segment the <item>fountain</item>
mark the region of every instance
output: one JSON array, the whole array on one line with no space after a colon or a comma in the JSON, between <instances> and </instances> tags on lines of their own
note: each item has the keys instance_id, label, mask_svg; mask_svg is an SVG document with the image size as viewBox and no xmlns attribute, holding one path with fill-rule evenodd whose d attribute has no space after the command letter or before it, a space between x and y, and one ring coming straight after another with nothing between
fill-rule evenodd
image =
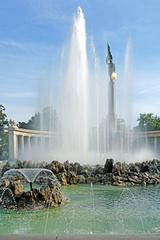
<instances>
[{"instance_id":1,"label":"fountain","mask_svg":"<svg viewBox=\"0 0 160 240\"><path fill-rule=\"evenodd\" d=\"M57 187L60 187L60 184L56 177L51 170L40 168L23 168L21 169L11 169L5 172L4 175L4 176L8 178L19 175L20 173L23 176L28 183L32 184L37 180L35 179L43 177L43 179L47 179L46 178L53 181L56 186L57 184Z\"/></svg>"},{"instance_id":2,"label":"fountain","mask_svg":"<svg viewBox=\"0 0 160 240\"><path fill-rule=\"evenodd\" d=\"M108 76L104 69L100 66L93 41L90 47L92 54L88 54L86 27L86 23L82 9L79 6L77 12L74 17L72 30L70 40L62 54L61 59L61 63L57 70L56 79L52 80L53 84L58 78L59 87L56 91L52 88L51 83L45 81L45 88L40 92L41 108L40 126L41 130L55 133L47 140L43 137L38 139L38 143L41 147L39 149L33 140L32 147L23 152L28 158L35 161L44 159L47 161L54 159L63 162L67 159L71 161L76 161L81 163L96 164L104 164L105 158L112 158L118 161L132 161L139 160L139 153L148 148L148 145L138 143L146 142L145 136L141 136L131 130L130 95L129 97L131 77L128 69L130 69L130 46L128 43L127 48L125 62L125 86L124 95L125 102L123 105L124 119L118 117L116 109L115 91L117 75L115 71L115 66L110 46L107 47L107 57L106 62L108 66ZM26 156L21 156L23 160Z\"/></svg>"},{"instance_id":3,"label":"fountain","mask_svg":"<svg viewBox=\"0 0 160 240\"><path fill-rule=\"evenodd\" d=\"M64 76L59 75L60 87L56 101L52 102L50 95L46 101L48 106L42 103L41 126L41 130L45 130L49 132L54 131L54 136L50 138L46 145L44 138L38 138L40 148L37 154L38 157L44 159L54 158L59 161L54 161L45 167L53 170L30 168L12 169L5 172L4 175L10 182L2 189L1 202L5 203L3 199L6 193L10 194L16 208L29 206L25 200L29 199L32 204L41 203L47 208L47 212L43 211L34 212L30 216L31 220L28 224L30 228L20 233L56 234L54 235L65 234L126 234L145 233L147 228L149 233L155 233L159 232L159 224L160 215L156 213L159 208L160 196L158 183L160 183L160 174L159 176L160 163L158 160L150 161L143 163L128 164L124 162L118 162L114 163L112 157L116 160L128 160L130 155L137 151L138 147L134 149L135 137L129 126L129 119L124 123L123 119L118 119L115 106L115 86L117 77L110 47L108 43L107 50L108 79L99 66L93 42L92 46L94 69L91 69L90 58L88 57L85 20L82 9L79 7L74 20L70 42L62 58L63 66L60 70ZM55 175L65 185L71 185L63 188L65 193L73 200L66 207L52 211L51 207L59 206L64 200L63 195L60 190L60 185ZM30 191L24 192L23 190L16 193L15 188L17 183L20 187L23 180L30 184ZM87 163L92 165L100 163L97 167L83 166L78 163L73 164L68 162L59 163L67 159L82 163ZM17 217L17 222L21 225L12 228L18 232L22 229L26 229L21 221L21 212ZM26 223L28 219L28 212L23 215L24 222ZM34 185L40 184L40 189L35 190ZM10 226L15 220L11 214ZM108 156L108 158L104 167L101 165ZM77 183L89 183L82 185L72 185ZM7 220L1 214L1 220ZM147 185L155 185L152 189L150 186L146 188ZM148 208L144 207L146 199ZM0 224L0 231L4 231ZM133 185L137 187L130 190ZM98 184L93 186L93 182ZM156 208L151 206L155 204Z\"/></svg>"},{"instance_id":4,"label":"fountain","mask_svg":"<svg viewBox=\"0 0 160 240\"><path fill-rule=\"evenodd\" d=\"M4 205L8 208L14 208L19 209L23 208L44 207L55 207L59 206L63 201L64 203L64 198L60 188L61 186L58 180L51 170L38 168L25 168L21 169L11 169L5 172L3 176L1 185L0 189L1 195L1 200L0 205L3 209ZM29 183L30 188L29 192L26 183Z\"/></svg>"}]
</instances>

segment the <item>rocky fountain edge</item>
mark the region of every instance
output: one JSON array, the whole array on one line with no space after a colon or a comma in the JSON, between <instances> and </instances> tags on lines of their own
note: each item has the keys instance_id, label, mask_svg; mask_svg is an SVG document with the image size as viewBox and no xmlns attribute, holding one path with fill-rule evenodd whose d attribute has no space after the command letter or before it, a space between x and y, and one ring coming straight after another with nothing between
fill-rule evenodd
<instances>
[{"instance_id":1,"label":"rocky fountain edge","mask_svg":"<svg viewBox=\"0 0 160 240\"><path fill-rule=\"evenodd\" d=\"M61 163L57 161L53 161L50 163L41 163L37 164L27 161L22 162L17 160L17 163L11 166L8 162L2 167L2 175L7 170L11 168L23 168L38 167L42 167L51 170L56 176L62 185L73 184L90 184L91 182L94 184L109 184L109 185L126 187L130 186L143 185L156 184L160 183L160 160L154 159L149 161L133 163L117 162L114 163L114 159L107 159L104 166L98 165L94 166L84 165L83 166L76 162L75 163L71 163L68 161Z\"/></svg>"}]
</instances>

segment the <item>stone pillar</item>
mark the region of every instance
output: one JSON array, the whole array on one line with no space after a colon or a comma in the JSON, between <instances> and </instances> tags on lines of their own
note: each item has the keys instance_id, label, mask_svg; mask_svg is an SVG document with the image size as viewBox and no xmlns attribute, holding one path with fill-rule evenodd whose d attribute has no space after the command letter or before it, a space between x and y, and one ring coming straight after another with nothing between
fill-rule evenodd
<instances>
[{"instance_id":1,"label":"stone pillar","mask_svg":"<svg viewBox=\"0 0 160 240\"><path fill-rule=\"evenodd\" d=\"M20 151L20 157L23 158L24 154L24 136L22 136L24 135L20 136L20 147L19 145Z\"/></svg>"},{"instance_id":2,"label":"stone pillar","mask_svg":"<svg viewBox=\"0 0 160 240\"><path fill-rule=\"evenodd\" d=\"M27 146L28 144L27 148L28 146L28 151L31 152L31 137L29 135L27 138Z\"/></svg>"},{"instance_id":3,"label":"stone pillar","mask_svg":"<svg viewBox=\"0 0 160 240\"><path fill-rule=\"evenodd\" d=\"M15 129L13 127L9 127L9 161L11 162L13 162L17 159L18 155L17 157L18 151L18 143L17 136L15 132Z\"/></svg>"}]
</instances>

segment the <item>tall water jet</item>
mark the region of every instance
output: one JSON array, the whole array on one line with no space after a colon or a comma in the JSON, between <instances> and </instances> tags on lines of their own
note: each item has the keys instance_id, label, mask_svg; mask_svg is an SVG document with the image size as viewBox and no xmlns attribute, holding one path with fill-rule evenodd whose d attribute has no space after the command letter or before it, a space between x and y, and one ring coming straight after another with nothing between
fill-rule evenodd
<instances>
[{"instance_id":1,"label":"tall water jet","mask_svg":"<svg viewBox=\"0 0 160 240\"><path fill-rule=\"evenodd\" d=\"M61 131L62 151L65 159L77 160L81 161L82 159L86 161L88 148L88 85L88 64L86 44L86 32L85 19L81 8L79 6L74 20L70 42L69 46L68 57L66 73L65 73L61 96L62 97L61 106L60 127Z\"/></svg>"},{"instance_id":2,"label":"tall water jet","mask_svg":"<svg viewBox=\"0 0 160 240\"><path fill-rule=\"evenodd\" d=\"M61 161L67 160L93 164L96 163L104 163L106 158L113 158L116 160L130 160L130 155L133 161L133 152L137 152L137 149L142 148L139 143L143 142L135 132L130 130L131 122L131 82L132 76L131 65L131 46L128 42L125 58L125 65L124 100L122 105L123 113L123 118L119 118L116 113L115 105L115 85L116 75L114 62L112 56L111 50L108 44L107 60L108 74L106 72L107 69L101 68L93 42L91 43L92 52L92 56L87 54L86 24L82 9L79 6L76 15L74 16L71 37L68 45L63 50L61 57L61 62L56 69L53 80L49 78L41 83L40 102L39 100L40 110L40 121L39 119L40 130L46 131L45 133L49 138L43 136L26 142L26 153L27 159L50 160L55 159ZM59 83L59 92L57 87ZM147 140L145 145L148 146Z\"/></svg>"},{"instance_id":3,"label":"tall water jet","mask_svg":"<svg viewBox=\"0 0 160 240\"><path fill-rule=\"evenodd\" d=\"M124 72L124 99L123 103L124 111L124 117L126 124L127 127L131 127L132 121L132 115L131 117L132 111L132 89L133 73L133 69L132 50L132 44L130 38L127 43L125 55Z\"/></svg>"}]
</instances>

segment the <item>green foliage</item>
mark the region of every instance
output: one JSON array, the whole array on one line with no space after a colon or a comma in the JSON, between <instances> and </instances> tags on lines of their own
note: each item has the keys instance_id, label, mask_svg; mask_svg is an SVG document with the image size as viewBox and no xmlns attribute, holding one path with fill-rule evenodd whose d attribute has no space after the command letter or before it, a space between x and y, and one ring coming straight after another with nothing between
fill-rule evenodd
<instances>
[{"instance_id":1,"label":"green foliage","mask_svg":"<svg viewBox=\"0 0 160 240\"><path fill-rule=\"evenodd\" d=\"M36 113L35 115L31 117L27 123L25 122L19 122L18 125L19 128L30 129L35 130L39 130L40 128L40 113Z\"/></svg>"},{"instance_id":2,"label":"green foliage","mask_svg":"<svg viewBox=\"0 0 160 240\"><path fill-rule=\"evenodd\" d=\"M0 160L8 159L8 130L5 128L8 126L8 122L7 117L5 113L5 109L4 106L0 105Z\"/></svg>"},{"instance_id":3,"label":"green foliage","mask_svg":"<svg viewBox=\"0 0 160 240\"><path fill-rule=\"evenodd\" d=\"M18 123L18 127L21 128L35 130L43 130L47 131L51 130L52 131L56 131L57 127L57 115L56 110L50 107L45 107L42 112L43 113L37 113L33 116L29 120L28 122L20 122Z\"/></svg>"},{"instance_id":4,"label":"green foliage","mask_svg":"<svg viewBox=\"0 0 160 240\"><path fill-rule=\"evenodd\" d=\"M137 119L138 123L138 126L135 127L135 130L144 131L151 131L160 130L160 117L157 117L159 116L152 114L154 113L150 113L146 114L140 114L139 118Z\"/></svg>"}]
</instances>

